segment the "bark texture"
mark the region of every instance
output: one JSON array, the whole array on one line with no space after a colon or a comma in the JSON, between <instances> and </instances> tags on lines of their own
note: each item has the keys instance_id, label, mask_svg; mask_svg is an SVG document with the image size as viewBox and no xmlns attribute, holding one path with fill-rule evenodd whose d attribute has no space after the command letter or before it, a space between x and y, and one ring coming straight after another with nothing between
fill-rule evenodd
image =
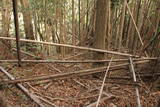
<instances>
[{"instance_id":1,"label":"bark texture","mask_svg":"<svg viewBox=\"0 0 160 107\"><path fill-rule=\"evenodd\" d=\"M101 49L105 49L105 45L106 39L105 41L106 37L106 29L107 25L106 24L107 20L106 16L107 18L107 6L108 0L97 0L96 5L96 16L95 29L94 38L95 36L94 41L93 45L95 47L93 48ZM104 59L104 53L94 53L93 58L99 60Z\"/></svg>"}]
</instances>

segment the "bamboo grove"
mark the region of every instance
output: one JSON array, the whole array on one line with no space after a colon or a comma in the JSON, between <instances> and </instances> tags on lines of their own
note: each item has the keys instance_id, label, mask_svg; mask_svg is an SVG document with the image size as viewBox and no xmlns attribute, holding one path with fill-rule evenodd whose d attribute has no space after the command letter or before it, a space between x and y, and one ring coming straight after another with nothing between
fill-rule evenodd
<instances>
[{"instance_id":1,"label":"bamboo grove","mask_svg":"<svg viewBox=\"0 0 160 107\"><path fill-rule=\"evenodd\" d=\"M105 102L108 106L119 107L116 105L122 105L128 107L132 107L131 105L139 107L144 106L160 105L159 91L160 83L160 72L159 74L160 65L160 0L0 0L0 106L8 107L8 102L1 93L7 93L5 94L14 97L6 91L2 92L5 89L12 89L9 85L15 85L38 106L43 107L47 104L52 107L56 107L64 105L93 107L100 107ZM23 100L20 105L23 105L25 101L21 96L19 100ZM9 100L9 102L13 102L12 106L16 101ZM28 106L33 104L29 101ZM17 93L15 95L17 96L22 95ZM17 89L13 89L16 93L17 92ZM1 87L7 87L2 90ZM49 94L53 97L48 97Z\"/></svg>"},{"instance_id":2,"label":"bamboo grove","mask_svg":"<svg viewBox=\"0 0 160 107\"><path fill-rule=\"evenodd\" d=\"M38 0L40 1L32 0L18 0L18 10L20 30L20 38L40 41L44 41L57 43L66 44L104 49L133 54L143 56L158 57L160 53L159 47L160 47L159 37L160 33L160 1L158 0ZM1 34L0 35L4 37L14 37L13 15L12 8L12 2L9 0L1 0L0 3L1 14L0 21L1 26L0 30ZM54 55L60 53L64 58L66 53L71 53L71 49L62 47L63 48L58 47L42 45L37 45L21 43L22 49L32 52L36 54L41 53L46 56L49 55L49 56ZM14 48L13 42L9 42L7 47L13 46Z\"/></svg>"}]
</instances>

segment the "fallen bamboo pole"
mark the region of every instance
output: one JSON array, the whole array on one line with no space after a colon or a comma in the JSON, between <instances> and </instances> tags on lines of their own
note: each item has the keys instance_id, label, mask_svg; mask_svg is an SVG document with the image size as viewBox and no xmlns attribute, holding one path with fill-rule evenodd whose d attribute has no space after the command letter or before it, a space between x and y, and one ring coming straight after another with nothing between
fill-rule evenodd
<instances>
[{"instance_id":1,"label":"fallen bamboo pole","mask_svg":"<svg viewBox=\"0 0 160 107\"><path fill-rule=\"evenodd\" d=\"M112 57L109 63L108 67L105 74L102 84L99 95L96 105L96 107L98 107L100 102L103 91L105 82L108 74L109 70L110 67L112 62Z\"/></svg>"},{"instance_id":2,"label":"fallen bamboo pole","mask_svg":"<svg viewBox=\"0 0 160 107\"><path fill-rule=\"evenodd\" d=\"M133 75L133 78L134 82L137 82L136 75L134 68L133 61L131 57L130 58L130 62L131 70L130 70ZM135 86L136 94L137 103L138 107L141 107L140 97L139 90L137 86Z\"/></svg>"},{"instance_id":3,"label":"fallen bamboo pole","mask_svg":"<svg viewBox=\"0 0 160 107\"><path fill-rule=\"evenodd\" d=\"M106 62L110 62L110 60L106 60L108 59L104 60L80 60L76 61L72 60L21 60L22 63L95 63ZM152 60L156 60L159 58L140 58L138 59L133 59L133 61L137 61ZM0 60L0 63L16 63L19 61L17 60ZM115 59L111 62L123 62L127 61L128 63L129 59Z\"/></svg>"},{"instance_id":4,"label":"fallen bamboo pole","mask_svg":"<svg viewBox=\"0 0 160 107\"><path fill-rule=\"evenodd\" d=\"M129 76L119 77L115 76L111 77L113 76L110 77L105 79L110 80L119 80L117 81L122 80L127 80L128 81L133 79ZM140 84L136 83L125 83L127 82L123 83L125 82L121 83L123 82L108 81L106 82L109 83L118 84L125 85L129 85L142 86ZM52 80L46 80L48 81L42 81L37 83L33 83L31 84L35 86L36 85L37 85L49 83L54 81ZM151 74L142 73L144 74L139 74L140 77L144 77L153 76L153 74L149 73ZM160 76L160 73L156 73L155 76Z\"/></svg>"},{"instance_id":5,"label":"fallen bamboo pole","mask_svg":"<svg viewBox=\"0 0 160 107\"><path fill-rule=\"evenodd\" d=\"M37 104L41 107L45 107L36 96L33 95L35 94L30 93L22 84L18 83L15 84L29 97ZM0 71L2 71L7 77L13 81L16 79L2 67L0 65Z\"/></svg>"},{"instance_id":6,"label":"fallen bamboo pole","mask_svg":"<svg viewBox=\"0 0 160 107\"><path fill-rule=\"evenodd\" d=\"M20 39L20 42L24 42L35 43L47 45L57 46L64 47L72 48L77 49L85 50L98 52L111 54L123 56L132 57L140 57L138 56L125 53L118 52L105 50L92 48L85 47L81 47L72 45L63 44L48 42L36 41L34 40ZM17 40L15 38L7 37L0 37L0 39L7 40Z\"/></svg>"},{"instance_id":7,"label":"fallen bamboo pole","mask_svg":"<svg viewBox=\"0 0 160 107\"><path fill-rule=\"evenodd\" d=\"M54 80L52 79L61 79L74 77L79 76L89 75L97 73L104 72L105 69L107 69L107 67L100 67L98 68L90 69L77 71L65 73L56 74L50 75L52 74L48 75L40 76L27 78L23 78L9 81L0 81L0 85L5 84L10 84L21 83L26 82L37 81L50 79ZM109 71L111 71L119 69L124 69L124 67L129 65L129 63L123 63L125 64L114 65L116 66L111 66ZM140 64L147 63L150 61L137 61L139 62L135 62L135 64Z\"/></svg>"}]
</instances>

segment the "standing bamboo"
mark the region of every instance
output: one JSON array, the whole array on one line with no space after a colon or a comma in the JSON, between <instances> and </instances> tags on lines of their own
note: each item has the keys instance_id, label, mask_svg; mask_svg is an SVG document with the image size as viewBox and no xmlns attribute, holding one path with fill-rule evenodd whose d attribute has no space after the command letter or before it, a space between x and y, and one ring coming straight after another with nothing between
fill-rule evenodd
<instances>
[{"instance_id":1,"label":"standing bamboo","mask_svg":"<svg viewBox=\"0 0 160 107\"><path fill-rule=\"evenodd\" d=\"M127 2L123 1L122 10L122 14L120 22L119 35L120 35L119 38L119 43L118 47L119 51L121 51L122 45L122 40L124 27L125 16L126 8L126 3Z\"/></svg>"},{"instance_id":2,"label":"standing bamboo","mask_svg":"<svg viewBox=\"0 0 160 107\"><path fill-rule=\"evenodd\" d=\"M11 12L10 7L10 2L7 0L3 0L1 1L2 3L2 31L1 35L6 37L10 37L9 33L10 29L10 22L11 18L11 14L10 10ZM3 41L4 44L9 48L11 48L11 43L7 41Z\"/></svg>"},{"instance_id":3,"label":"standing bamboo","mask_svg":"<svg viewBox=\"0 0 160 107\"><path fill-rule=\"evenodd\" d=\"M75 47L76 45L76 41L75 28L75 2L76 1L72 0L72 43ZM74 55L75 53L75 48L73 51Z\"/></svg>"}]
</instances>

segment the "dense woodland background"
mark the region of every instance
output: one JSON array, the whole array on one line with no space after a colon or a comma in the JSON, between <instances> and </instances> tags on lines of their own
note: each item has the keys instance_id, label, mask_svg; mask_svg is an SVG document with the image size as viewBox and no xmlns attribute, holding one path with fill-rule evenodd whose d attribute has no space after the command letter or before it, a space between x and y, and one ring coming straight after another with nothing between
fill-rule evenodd
<instances>
[{"instance_id":1,"label":"dense woodland background","mask_svg":"<svg viewBox=\"0 0 160 107\"><path fill-rule=\"evenodd\" d=\"M18 0L18 5L20 32L20 38L22 38L40 41L45 41L64 44L70 44L80 46L91 47L110 50L128 53L141 55L143 56L158 57L160 52L160 44L159 40L160 30L160 0L95 0L38 0L40 1L32 0ZM4 37L15 37L14 27L13 23L13 19L12 2L9 0L1 0L0 10L0 26L0 35ZM39 45L32 45L26 46L23 42L21 45L22 49L33 52L36 54L40 53L46 56L51 56L60 53L64 58L66 53L71 53L71 49L51 46ZM8 47L15 47L12 42L8 43Z\"/></svg>"}]
</instances>

